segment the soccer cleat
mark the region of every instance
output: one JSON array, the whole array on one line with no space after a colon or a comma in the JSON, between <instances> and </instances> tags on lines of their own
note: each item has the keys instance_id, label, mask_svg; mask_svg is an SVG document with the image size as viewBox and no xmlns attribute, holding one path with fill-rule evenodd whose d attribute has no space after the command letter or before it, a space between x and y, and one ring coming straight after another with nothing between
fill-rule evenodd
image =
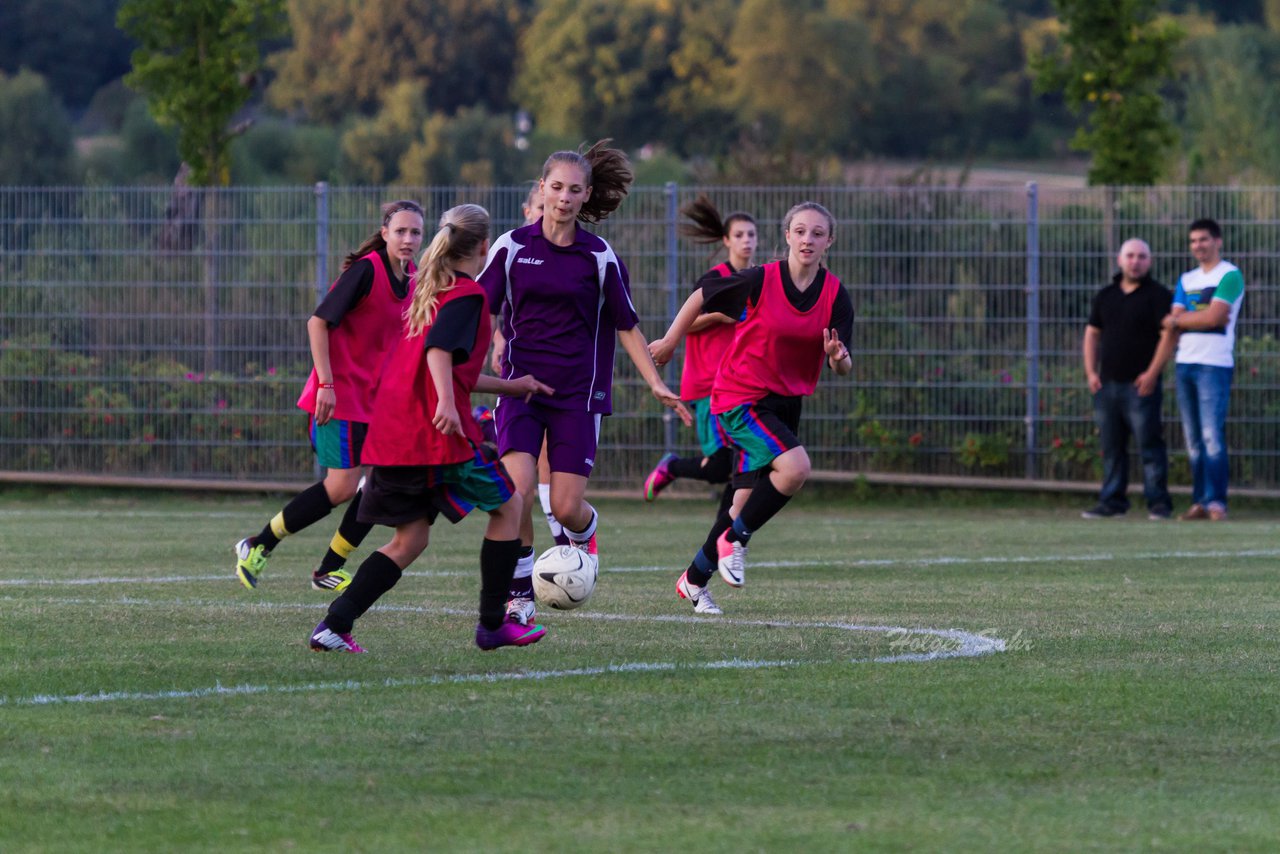
<instances>
[{"instance_id":1,"label":"soccer cleat","mask_svg":"<svg viewBox=\"0 0 1280 854\"><path fill-rule=\"evenodd\" d=\"M314 629L309 642L311 651L321 652L334 651L358 654L367 652L357 644L350 633L337 633L328 628L325 622L321 621Z\"/></svg>"},{"instance_id":2,"label":"soccer cleat","mask_svg":"<svg viewBox=\"0 0 1280 854\"><path fill-rule=\"evenodd\" d=\"M737 541L730 543L727 539L727 529L716 541L718 556L718 572L722 579L732 587L739 588L744 586L745 557L748 550L747 546Z\"/></svg>"},{"instance_id":3,"label":"soccer cleat","mask_svg":"<svg viewBox=\"0 0 1280 854\"><path fill-rule=\"evenodd\" d=\"M598 553L597 538L594 532L586 542L569 540L568 545L581 550L592 557L598 559Z\"/></svg>"},{"instance_id":4,"label":"soccer cleat","mask_svg":"<svg viewBox=\"0 0 1280 854\"><path fill-rule=\"evenodd\" d=\"M658 462L646 479L643 486L643 496L645 501L653 502L660 492L677 479L669 473L668 464L677 457L672 453L666 453Z\"/></svg>"},{"instance_id":5,"label":"soccer cleat","mask_svg":"<svg viewBox=\"0 0 1280 854\"><path fill-rule=\"evenodd\" d=\"M265 568L269 552L263 546L250 544L250 538L245 538L238 542L235 547L237 557L236 574L241 583L248 589L255 589L259 580L259 576Z\"/></svg>"},{"instance_id":6,"label":"soccer cleat","mask_svg":"<svg viewBox=\"0 0 1280 854\"><path fill-rule=\"evenodd\" d=\"M506 614L508 621L524 626L529 624L536 615L536 607L533 597L513 597L506 603Z\"/></svg>"},{"instance_id":7,"label":"soccer cleat","mask_svg":"<svg viewBox=\"0 0 1280 854\"><path fill-rule=\"evenodd\" d=\"M695 585L687 580L687 569L677 581L676 589L680 598L687 599L694 605L694 613L714 615L720 615L724 613L716 604L707 588Z\"/></svg>"},{"instance_id":8,"label":"soccer cleat","mask_svg":"<svg viewBox=\"0 0 1280 854\"><path fill-rule=\"evenodd\" d=\"M475 644L482 650L488 651L507 646L525 646L538 642L547 633L542 625L527 626L507 619L496 630L488 630L481 622L476 625Z\"/></svg>"},{"instance_id":9,"label":"soccer cleat","mask_svg":"<svg viewBox=\"0 0 1280 854\"><path fill-rule=\"evenodd\" d=\"M313 573L311 584L312 588L316 590L338 592L345 590L350 585L353 576L350 571L345 568L341 568L325 574L319 571Z\"/></svg>"}]
</instances>

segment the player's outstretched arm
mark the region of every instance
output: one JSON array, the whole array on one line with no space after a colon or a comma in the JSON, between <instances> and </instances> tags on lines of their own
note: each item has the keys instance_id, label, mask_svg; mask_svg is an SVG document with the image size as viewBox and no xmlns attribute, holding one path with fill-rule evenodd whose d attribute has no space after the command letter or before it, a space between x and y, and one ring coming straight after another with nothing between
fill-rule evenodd
<instances>
[{"instance_id":1,"label":"player's outstretched arm","mask_svg":"<svg viewBox=\"0 0 1280 854\"><path fill-rule=\"evenodd\" d=\"M624 349L649 386L655 397L666 406L674 410L686 426L692 426L692 417L677 395L671 391L662 379L643 334L637 326L625 331L620 331L618 335Z\"/></svg>"},{"instance_id":2,"label":"player's outstretched arm","mask_svg":"<svg viewBox=\"0 0 1280 854\"><path fill-rule=\"evenodd\" d=\"M701 314L704 302L701 288L697 288L691 294L679 311L665 335L649 344L647 348L654 362L659 366L667 364L672 357L676 348Z\"/></svg>"}]
</instances>

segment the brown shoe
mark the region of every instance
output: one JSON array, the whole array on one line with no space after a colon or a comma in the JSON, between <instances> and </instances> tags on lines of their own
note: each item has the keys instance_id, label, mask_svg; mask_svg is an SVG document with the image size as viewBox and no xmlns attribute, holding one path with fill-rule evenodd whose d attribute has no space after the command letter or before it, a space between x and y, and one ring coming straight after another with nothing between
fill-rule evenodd
<instances>
[{"instance_id":1,"label":"brown shoe","mask_svg":"<svg viewBox=\"0 0 1280 854\"><path fill-rule=\"evenodd\" d=\"M1177 518L1181 521L1206 520L1210 518L1209 512L1202 506L1198 504L1193 504L1190 508Z\"/></svg>"},{"instance_id":2,"label":"brown shoe","mask_svg":"<svg viewBox=\"0 0 1280 854\"><path fill-rule=\"evenodd\" d=\"M1209 520L1217 522L1227 520L1227 510L1223 507L1214 505L1209 507L1207 511Z\"/></svg>"}]
</instances>

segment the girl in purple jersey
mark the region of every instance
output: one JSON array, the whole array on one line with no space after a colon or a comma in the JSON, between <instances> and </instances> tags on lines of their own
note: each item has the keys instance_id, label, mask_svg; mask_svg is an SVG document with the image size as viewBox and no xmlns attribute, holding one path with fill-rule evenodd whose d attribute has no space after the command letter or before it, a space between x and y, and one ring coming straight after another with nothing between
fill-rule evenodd
<instances>
[{"instance_id":1,"label":"girl in purple jersey","mask_svg":"<svg viewBox=\"0 0 1280 854\"><path fill-rule=\"evenodd\" d=\"M853 308L846 289L821 263L834 238L835 220L825 208L811 201L795 205L784 218L783 229L788 248L787 258L704 283L686 301L666 335L650 346L656 362L664 365L695 319L706 310L742 318L713 382L711 409L718 431L735 448L734 496L731 509L716 519L706 540L676 584L678 596L691 602L697 614L722 614L706 587L716 570L730 586L743 587L745 554L748 540L798 492L810 474L810 459L798 435L802 400L814 391L824 363L839 375L848 375L854 366L845 342L852 336Z\"/></svg>"},{"instance_id":2,"label":"girl in purple jersey","mask_svg":"<svg viewBox=\"0 0 1280 854\"><path fill-rule=\"evenodd\" d=\"M693 412L697 436L702 454L683 458L670 453L664 455L644 482L642 493L646 501L654 501L662 490L678 479L694 479L713 484L726 484L720 508L726 510L732 501L733 489L729 484L733 454L714 428L710 413L710 404L713 381L721 360L733 338L737 319L719 313L705 312L698 317L689 328L685 349L680 391L681 397ZM698 242L721 244L729 257L703 275L694 288L699 288L707 281L731 275L749 266L757 245L757 224L750 214L738 211L723 217L707 195L701 195L681 210L691 222L681 225L682 233Z\"/></svg>"},{"instance_id":3,"label":"girl in purple jersey","mask_svg":"<svg viewBox=\"0 0 1280 854\"><path fill-rule=\"evenodd\" d=\"M550 472L550 506L571 544L595 556L597 513L585 499L586 484L594 464L602 416L610 413L615 339L620 342L657 399L678 412L687 425L692 420L676 395L664 384L648 350L630 294L627 270L606 241L580 227L579 222L600 222L616 209L626 195L633 176L626 155L601 140L584 152L560 151L546 159L539 184L545 206L542 220L504 234L493 244L479 281L489 297L490 310L502 316L501 331L506 344L501 363L501 377L511 380L530 373L556 387L553 395L538 395L528 402L510 398L500 399L496 414L500 454L524 501L525 512L521 528L523 551L512 583L507 611L510 618L524 625L535 615L531 575L534 558L531 510L537 483L537 459L545 441Z\"/></svg>"},{"instance_id":4,"label":"girl in purple jersey","mask_svg":"<svg viewBox=\"0 0 1280 854\"><path fill-rule=\"evenodd\" d=\"M385 356L394 346L401 327L401 316L412 294L413 259L424 240L424 212L414 201L398 201L383 205L381 228L345 259L343 271L306 324L314 366L297 405L310 414L310 439L319 464L327 470L324 478L295 497L256 534L236 543L236 576L246 588L255 588L271 553L281 540L326 517L337 505L351 501L326 554L312 578L312 587L321 590L343 591L353 577L344 562L373 527L359 521L361 454L373 406L373 391Z\"/></svg>"}]
</instances>

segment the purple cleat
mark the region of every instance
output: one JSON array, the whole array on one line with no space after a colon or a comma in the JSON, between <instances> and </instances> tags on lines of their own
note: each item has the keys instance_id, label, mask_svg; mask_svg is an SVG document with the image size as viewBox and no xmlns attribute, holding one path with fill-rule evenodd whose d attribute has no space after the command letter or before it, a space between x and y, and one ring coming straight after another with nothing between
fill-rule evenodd
<instances>
[{"instance_id":1,"label":"purple cleat","mask_svg":"<svg viewBox=\"0 0 1280 854\"><path fill-rule=\"evenodd\" d=\"M547 633L543 625L523 625L508 619L501 624L498 629L490 630L478 623L476 628L475 643L482 650L491 650L506 646L526 646L537 642Z\"/></svg>"},{"instance_id":2,"label":"purple cleat","mask_svg":"<svg viewBox=\"0 0 1280 854\"><path fill-rule=\"evenodd\" d=\"M671 475L668 468L669 463L676 458L675 454L667 453L662 457L646 479L643 486L643 497L646 502L653 502L660 492L676 480L675 476Z\"/></svg>"},{"instance_id":3,"label":"purple cleat","mask_svg":"<svg viewBox=\"0 0 1280 854\"><path fill-rule=\"evenodd\" d=\"M365 653L366 651L357 644L350 633L339 634L330 629L322 620L315 628L310 638L310 647L312 651L321 652L333 651L353 653Z\"/></svg>"}]
</instances>

